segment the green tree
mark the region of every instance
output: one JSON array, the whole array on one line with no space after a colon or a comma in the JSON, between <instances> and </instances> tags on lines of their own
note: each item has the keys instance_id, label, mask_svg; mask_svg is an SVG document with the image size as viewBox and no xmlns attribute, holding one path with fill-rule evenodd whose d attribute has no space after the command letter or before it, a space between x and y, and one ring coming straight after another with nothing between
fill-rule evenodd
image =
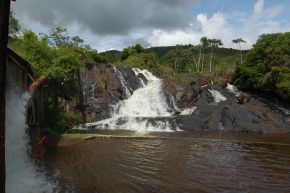
<instances>
[{"instance_id":1,"label":"green tree","mask_svg":"<svg viewBox=\"0 0 290 193\"><path fill-rule=\"evenodd\" d=\"M14 13L11 11L10 10L9 19L9 36L12 37L16 37L18 36L21 29L21 27L18 20L14 17Z\"/></svg>"},{"instance_id":2,"label":"green tree","mask_svg":"<svg viewBox=\"0 0 290 193\"><path fill-rule=\"evenodd\" d=\"M223 44L221 40L219 39L208 39L209 47L211 48L210 63L210 72L212 72L212 65L213 53L214 49L219 47L222 46L223 46Z\"/></svg>"},{"instance_id":3,"label":"green tree","mask_svg":"<svg viewBox=\"0 0 290 193\"><path fill-rule=\"evenodd\" d=\"M201 74L204 70L204 63L206 51L207 50L209 46L209 42L207 37L203 37L200 39L200 43L203 50L202 59L202 61Z\"/></svg>"},{"instance_id":4,"label":"green tree","mask_svg":"<svg viewBox=\"0 0 290 193\"><path fill-rule=\"evenodd\" d=\"M21 42L23 49L23 55L25 59L29 61L32 65L36 78L39 76L43 76L46 77L44 86L45 92L45 102L46 112L49 119L47 119L47 127L54 128L52 127L60 128L64 128L63 114L59 104L63 100L69 100L74 97L78 94L79 87L75 79L75 76L83 65L80 54L75 51L75 50L68 46L64 46L56 47L51 45L47 36L40 37L31 31L25 31L23 36Z\"/></svg>"},{"instance_id":5,"label":"green tree","mask_svg":"<svg viewBox=\"0 0 290 193\"><path fill-rule=\"evenodd\" d=\"M241 61L241 65L243 62L243 57L242 48L241 44L244 43L246 43L246 41L241 38L237 38L239 39L233 39L232 42L236 44L238 44L240 52Z\"/></svg>"},{"instance_id":6,"label":"green tree","mask_svg":"<svg viewBox=\"0 0 290 193\"><path fill-rule=\"evenodd\" d=\"M256 43L250 51L246 54L246 58L243 64L239 65L236 70L234 78L234 83L243 89L253 89L257 90L274 92L280 97L284 99L290 99L290 32L285 33L267 34L261 35L258 39Z\"/></svg>"},{"instance_id":7,"label":"green tree","mask_svg":"<svg viewBox=\"0 0 290 193\"><path fill-rule=\"evenodd\" d=\"M47 39L50 40L50 44L55 47L65 46L69 46L71 42L66 28L56 27L51 30L50 31L48 35L46 35Z\"/></svg>"}]
</instances>

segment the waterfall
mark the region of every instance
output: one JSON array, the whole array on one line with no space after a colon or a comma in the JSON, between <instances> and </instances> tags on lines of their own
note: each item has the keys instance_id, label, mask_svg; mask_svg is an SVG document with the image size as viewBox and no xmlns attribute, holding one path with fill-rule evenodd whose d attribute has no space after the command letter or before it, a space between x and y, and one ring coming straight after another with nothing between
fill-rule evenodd
<instances>
[{"instance_id":1,"label":"waterfall","mask_svg":"<svg viewBox=\"0 0 290 193\"><path fill-rule=\"evenodd\" d=\"M120 81L122 86L125 90L126 96L129 97L131 96L130 90L132 90L126 86L126 82L121 72L114 66L113 65L113 69L117 77Z\"/></svg>"},{"instance_id":2,"label":"waterfall","mask_svg":"<svg viewBox=\"0 0 290 193\"><path fill-rule=\"evenodd\" d=\"M227 84L226 89L230 92L235 94L235 96L239 96L240 94L240 92L237 87L228 83Z\"/></svg>"},{"instance_id":3,"label":"waterfall","mask_svg":"<svg viewBox=\"0 0 290 193\"><path fill-rule=\"evenodd\" d=\"M170 102L175 110L178 112L180 112L180 115L192 115L197 109L197 107L193 106L195 107L189 108L185 108L181 110L177 105L175 100L173 96L170 94L169 93L170 98Z\"/></svg>"},{"instance_id":4,"label":"waterfall","mask_svg":"<svg viewBox=\"0 0 290 193\"><path fill-rule=\"evenodd\" d=\"M173 116L175 114L172 110L167 104L166 99L163 92L161 87L162 83L162 80L156 77L150 72L147 70L142 70L135 68L132 69L137 77L141 73L147 80L146 84L139 78L143 86L140 88L134 91L132 95L127 99L120 102L114 106L111 118L100 121L93 123L89 123L85 125L88 127L92 127L100 129L109 129L113 130L118 129L138 131L138 132L147 131L169 131L178 130L178 127Z\"/></svg>"},{"instance_id":5,"label":"waterfall","mask_svg":"<svg viewBox=\"0 0 290 193\"><path fill-rule=\"evenodd\" d=\"M26 105L30 95L26 94L20 95L15 89L7 91L6 100L6 167L6 193L49 193L56 192L55 187L56 186L49 182L48 181L41 170L35 166L28 154L29 150L29 137L26 131L27 126L26 123Z\"/></svg>"},{"instance_id":6,"label":"waterfall","mask_svg":"<svg viewBox=\"0 0 290 193\"><path fill-rule=\"evenodd\" d=\"M217 103L215 104L222 102L222 101L226 101L228 99L226 97L222 95L219 91L212 89L208 89L209 93L210 92L214 99L214 103Z\"/></svg>"}]
</instances>

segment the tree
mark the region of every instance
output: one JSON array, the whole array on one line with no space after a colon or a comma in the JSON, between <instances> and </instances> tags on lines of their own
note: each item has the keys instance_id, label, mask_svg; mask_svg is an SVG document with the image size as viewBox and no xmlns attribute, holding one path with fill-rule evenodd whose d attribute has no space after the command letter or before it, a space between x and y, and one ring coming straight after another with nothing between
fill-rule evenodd
<instances>
[{"instance_id":1,"label":"tree","mask_svg":"<svg viewBox=\"0 0 290 193\"><path fill-rule=\"evenodd\" d=\"M210 48L211 46L211 50L210 63L210 72L212 72L212 61L214 48L216 48L222 46L223 46L223 44L221 40L219 39L208 39L209 45Z\"/></svg>"},{"instance_id":2,"label":"tree","mask_svg":"<svg viewBox=\"0 0 290 193\"><path fill-rule=\"evenodd\" d=\"M200 40L201 45L203 49L202 61L202 65L201 72L205 71L204 70L204 60L206 52L206 51L209 46L208 38L206 37L202 37Z\"/></svg>"},{"instance_id":3,"label":"tree","mask_svg":"<svg viewBox=\"0 0 290 193\"><path fill-rule=\"evenodd\" d=\"M21 29L19 22L14 16L14 14L11 10L9 16L9 36L12 37L17 37L15 36L19 35L19 33Z\"/></svg>"},{"instance_id":4,"label":"tree","mask_svg":"<svg viewBox=\"0 0 290 193\"><path fill-rule=\"evenodd\" d=\"M34 32L30 31L25 31L21 41L24 52L23 53L24 58L30 62L35 73L36 78L40 76L45 78L45 101L46 113L49 118L47 121L48 127L52 128L54 127L59 128L63 128L64 126L62 111L60 108L60 103L59 99L66 100L70 99L78 94L80 88L75 79L75 75L79 73L79 69L84 66L84 64L79 53L74 50L69 44L64 44L59 42L52 45L47 36L41 37L37 36ZM59 37L57 41L63 38L56 36ZM59 47L55 45L60 45Z\"/></svg>"},{"instance_id":5,"label":"tree","mask_svg":"<svg viewBox=\"0 0 290 193\"><path fill-rule=\"evenodd\" d=\"M124 48L122 52L121 53L121 61L123 61L127 59L130 55L129 52L129 48Z\"/></svg>"},{"instance_id":6,"label":"tree","mask_svg":"<svg viewBox=\"0 0 290 193\"><path fill-rule=\"evenodd\" d=\"M145 50L140 44L136 44L136 45L126 48L125 47L121 53L121 61L123 61L127 59L131 56L132 56L145 52Z\"/></svg>"},{"instance_id":7,"label":"tree","mask_svg":"<svg viewBox=\"0 0 290 193\"><path fill-rule=\"evenodd\" d=\"M241 43L246 43L246 41L241 38L237 38L239 39L233 39L232 42L239 45L240 54L241 58L241 65L243 62L243 57Z\"/></svg>"},{"instance_id":8,"label":"tree","mask_svg":"<svg viewBox=\"0 0 290 193\"><path fill-rule=\"evenodd\" d=\"M50 31L48 35L45 36L48 38L50 44L55 47L65 46L69 46L71 42L70 43L70 38L69 36L66 28L56 27L51 30Z\"/></svg>"},{"instance_id":9,"label":"tree","mask_svg":"<svg viewBox=\"0 0 290 193\"><path fill-rule=\"evenodd\" d=\"M253 46L253 47L246 55L244 63L238 66L233 80L236 85L243 89L252 90L258 90L263 91L272 92L276 94L281 98L290 101L290 36L290 32L286 33L268 34L261 35Z\"/></svg>"}]
</instances>

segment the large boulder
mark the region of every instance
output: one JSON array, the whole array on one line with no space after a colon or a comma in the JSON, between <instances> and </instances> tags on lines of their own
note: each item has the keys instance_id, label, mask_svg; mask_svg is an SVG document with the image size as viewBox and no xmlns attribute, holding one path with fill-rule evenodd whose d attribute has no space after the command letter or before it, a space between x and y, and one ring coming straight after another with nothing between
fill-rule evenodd
<instances>
[{"instance_id":1,"label":"large boulder","mask_svg":"<svg viewBox=\"0 0 290 193\"><path fill-rule=\"evenodd\" d=\"M221 93L229 98L225 101L217 104L213 104L207 91L206 90L201 93L201 97L199 99L195 104L198 107L195 113L189 116L178 116L178 122L182 130L197 131L231 131L242 132L265 133L281 133L290 132L290 128L289 121L290 115L286 115L282 113L275 111L266 103L254 98L247 102L242 105L235 102L235 96L230 94L231 93L226 94L226 90Z\"/></svg>"}]
</instances>

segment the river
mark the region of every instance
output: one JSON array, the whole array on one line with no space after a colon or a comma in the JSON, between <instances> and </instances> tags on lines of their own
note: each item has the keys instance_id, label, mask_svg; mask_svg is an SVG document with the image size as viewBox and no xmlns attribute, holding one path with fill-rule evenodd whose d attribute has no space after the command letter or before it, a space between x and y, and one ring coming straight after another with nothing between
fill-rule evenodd
<instances>
[{"instance_id":1,"label":"river","mask_svg":"<svg viewBox=\"0 0 290 193\"><path fill-rule=\"evenodd\" d=\"M191 192L290 192L290 135L270 135L207 133L202 134L182 132L175 133L159 133L149 137L123 137L97 138L78 142L77 140L69 145L59 147L46 161L46 167L58 173L57 178L61 192L72 191L77 193L94 192Z\"/></svg>"}]
</instances>

